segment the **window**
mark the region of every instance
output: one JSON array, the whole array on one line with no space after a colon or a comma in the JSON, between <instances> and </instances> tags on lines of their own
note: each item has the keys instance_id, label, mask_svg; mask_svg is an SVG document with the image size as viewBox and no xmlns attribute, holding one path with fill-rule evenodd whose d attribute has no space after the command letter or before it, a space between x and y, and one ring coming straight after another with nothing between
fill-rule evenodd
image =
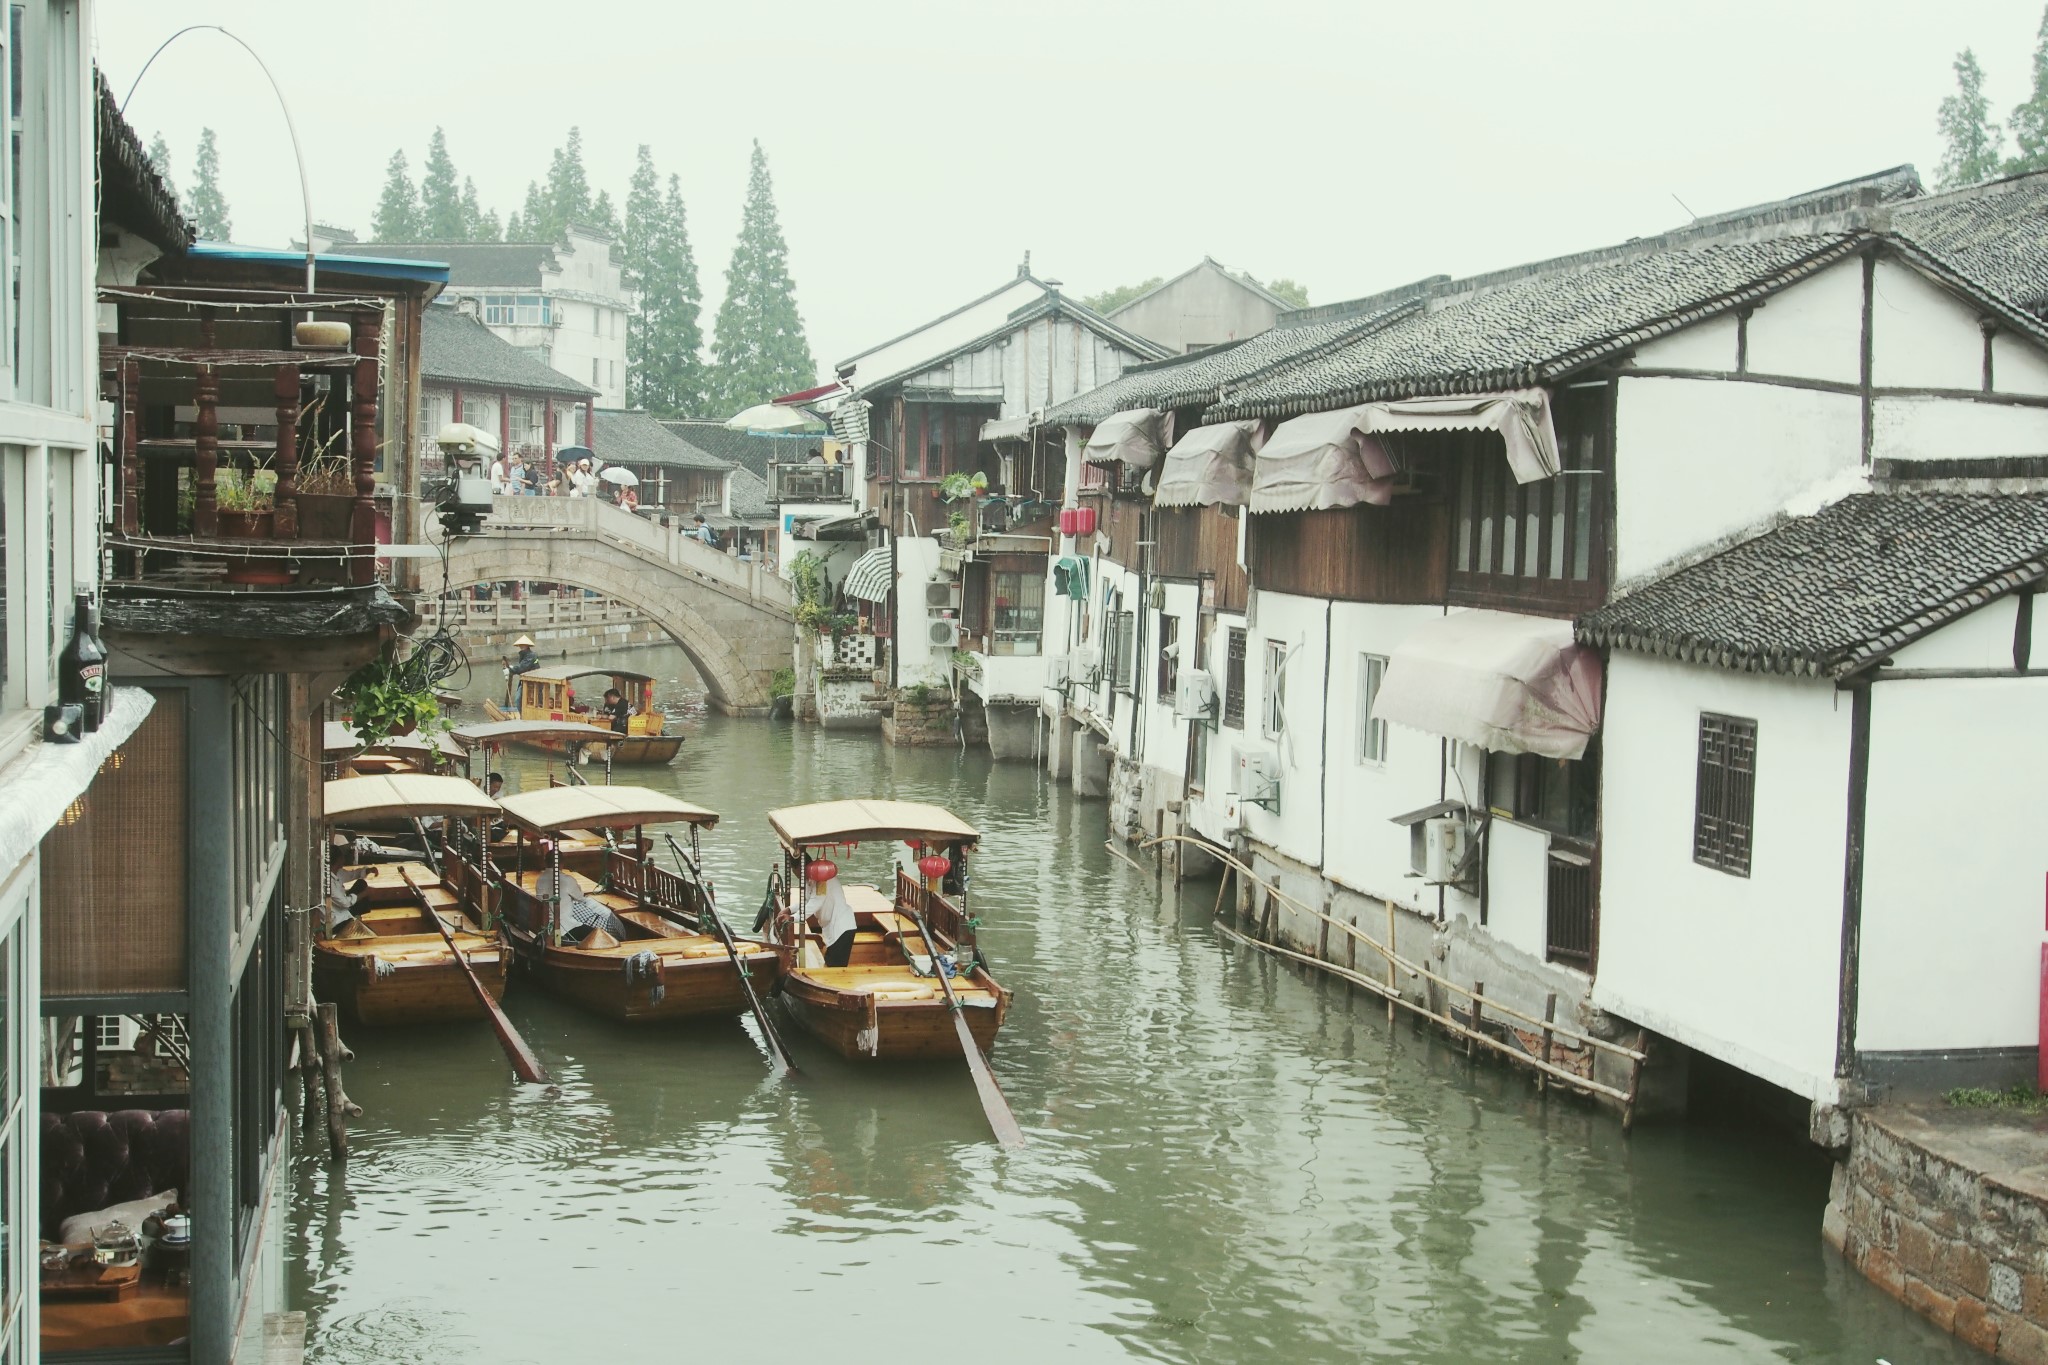
<instances>
[{"instance_id":1,"label":"window","mask_svg":"<svg viewBox=\"0 0 2048 1365\"><path fill-rule=\"evenodd\" d=\"M1227 633L1225 680L1222 714L1222 724L1241 730L1244 726L1244 697L1246 677L1247 632L1240 628L1232 628Z\"/></svg>"},{"instance_id":2,"label":"window","mask_svg":"<svg viewBox=\"0 0 2048 1365\"><path fill-rule=\"evenodd\" d=\"M1285 670L1289 652L1285 642L1267 639L1264 654L1263 732L1268 739L1281 735L1285 725Z\"/></svg>"},{"instance_id":3,"label":"window","mask_svg":"<svg viewBox=\"0 0 2048 1365\"><path fill-rule=\"evenodd\" d=\"M1159 619L1159 640L1156 701L1170 704L1176 692L1178 676L1178 644L1180 618L1161 612Z\"/></svg>"},{"instance_id":4,"label":"window","mask_svg":"<svg viewBox=\"0 0 2048 1365\"><path fill-rule=\"evenodd\" d=\"M552 301L545 295L490 294L481 296L484 322L488 325L515 326L546 326L552 323Z\"/></svg>"},{"instance_id":5,"label":"window","mask_svg":"<svg viewBox=\"0 0 2048 1365\"><path fill-rule=\"evenodd\" d=\"M101 1051L118 1050L125 1046L125 1017L121 1015L102 1015L96 1017L95 1027L96 1045Z\"/></svg>"},{"instance_id":6,"label":"window","mask_svg":"<svg viewBox=\"0 0 2048 1365\"><path fill-rule=\"evenodd\" d=\"M1561 588L1594 584L1603 566L1597 556L1604 494L1600 439L1607 409L1606 387L1559 391L1553 405L1562 475L1525 484L1517 482L1496 438L1486 434L1460 438L1450 464L1455 480L1453 572L1486 578L1547 581Z\"/></svg>"},{"instance_id":7,"label":"window","mask_svg":"<svg viewBox=\"0 0 2048 1365\"><path fill-rule=\"evenodd\" d=\"M1388 661L1385 656L1365 654L1360 656L1358 721L1359 737L1358 757L1360 762L1374 764L1384 763L1386 757L1387 723L1375 715L1377 695L1385 676Z\"/></svg>"},{"instance_id":8,"label":"window","mask_svg":"<svg viewBox=\"0 0 2048 1365\"><path fill-rule=\"evenodd\" d=\"M1113 679L1116 690L1133 695L1137 690L1137 675L1138 663L1135 652L1136 614L1133 610L1118 612L1115 642L1117 665Z\"/></svg>"},{"instance_id":9,"label":"window","mask_svg":"<svg viewBox=\"0 0 2048 1365\"><path fill-rule=\"evenodd\" d=\"M590 309L593 327L593 335L600 336L604 334L603 324L604 320L604 311L594 306Z\"/></svg>"},{"instance_id":10,"label":"window","mask_svg":"<svg viewBox=\"0 0 2048 1365\"><path fill-rule=\"evenodd\" d=\"M1539 827L1572 839L1592 840L1597 823L1598 740L1581 760L1557 760L1530 754L1488 753L1486 763L1486 801L1494 815Z\"/></svg>"},{"instance_id":11,"label":"window","mask_svg":"<svg viewBox=\"0 0 2048 1365\"><path fill-rule=\"evenodd\" d=\"M991 604L991 652L998 655L1034 655L1038 652L1042 622L1044 579L1042 574L1013 571L997 571L990 576Z\"/></svg>"},{"instance_id":12,"label":"window","mask_svg":"<svg viewBox=\"0 0 2048 1365\"><path fill-rule=\"evenodd\" d=\"M1699 725L1694 842L1694 858L1699 864L1742 877L1751 875L1757 727L1755 720L1702 712Z\"/></svg>"}]
</instances>

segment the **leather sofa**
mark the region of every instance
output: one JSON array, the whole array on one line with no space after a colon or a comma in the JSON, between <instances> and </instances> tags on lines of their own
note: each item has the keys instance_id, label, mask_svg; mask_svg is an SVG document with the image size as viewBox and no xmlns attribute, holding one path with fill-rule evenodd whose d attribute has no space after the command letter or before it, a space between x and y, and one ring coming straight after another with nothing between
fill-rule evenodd
<instances>
[{"instance_id":1,"label":"leather sofa","mask_svg":"<svg viewBox=\"0 0 2048 1365\"><path fill-rule=\"evenodd\" d=\"M190 1110L145 1110L44 1112L41 1125L40 1220L41 1236L54 1239L63 1220L171 1189L186 1191L190 1168Z\"/></svg>"}]
</instances>

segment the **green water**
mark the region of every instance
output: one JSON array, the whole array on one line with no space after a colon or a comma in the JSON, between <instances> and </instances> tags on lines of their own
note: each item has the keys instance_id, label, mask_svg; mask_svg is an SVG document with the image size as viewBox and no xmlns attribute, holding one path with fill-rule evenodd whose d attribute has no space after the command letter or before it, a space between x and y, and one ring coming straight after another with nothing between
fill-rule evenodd
<instances>
[{"instance_id":1,"label":"green water","mask_svg":"<svg viewBox=\"0 0 2048 1365\"><path fill-rule=\"evenodd\" d=\"M940 802L984 832L974 885L986 949L1017 999L993 1061L1032 1144L1004 1154L991 1143L963 1065L855 1069L789 1029L805 1077L772 1080L750 1023L635 1031L582 1015L514 982L507 1010L562 1084L552 1098L516 1084L484 1024L414 1033L354 1032L348 1091L364 1106L345 1173L311 1150L296 1162L287 1250L290 1300L308 1312L313 1361L902 1361L943 1351L971 1361L1816 1361L1860 1365L1978 1359L1849 1273L1819 1242L1828 1168L1809 1147L1740 1130L1645 1126L1625 1140L1615 1122L1483 1065L1332 984L1301 976L1210 931L1214 882L1166 892L1103 850L1104 810L1018 765L697 712L675 767L622 774L721 810L705 854L732 916L750 918L774 851L762 813L793 801L874 794ZM666 677L687 669L675 650L621 653L619 663ZM515 758L517 781L545 782L543 763Z\"/></svg>"}]
</instances>

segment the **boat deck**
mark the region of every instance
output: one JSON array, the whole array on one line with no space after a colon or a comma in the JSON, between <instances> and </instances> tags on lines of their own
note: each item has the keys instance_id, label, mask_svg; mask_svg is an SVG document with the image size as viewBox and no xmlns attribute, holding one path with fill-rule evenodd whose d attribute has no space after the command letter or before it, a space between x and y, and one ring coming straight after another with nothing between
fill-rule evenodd
<instances>
[{"instance_id":1,"label":"boat deck","mask_svg":"<svg viewBox=\"0 0 2048 1365\"><path fill-rule=\"evenodd\" d=\"M639 909L632 895L587 888L583 895L594 904L603 906L638 933L610 946L586 947L579 944L563 944L565 949L593 957L631 957L650 947L657 947L663 956L691 958L704 957L727 958L726 950L715 935L694 932L653 910ZM535 896L541 872L522 873L514 880L526 892ZM767 949L747 940L738 940L743 957Z\"/></svg>"},{"instance_id":2,"label":"boat deck","mask_svg":"<svg viewBox=\"0 0 2048 1365\"><path fill-rule=\"evenodd\" d=\"M908 960L911 955L925 956L929 951L913 917L897 910L891 900L875 886L862 884L843 887L859 924L849 965L842 967L824 966L822 949L814 937L802 941L799 965L790 975L823 989L853 995L872 996L878 1001L943 1000L943 992L936 978L916 974ZM971 977L954 977L954 992L964 1004L995 1004L998 993Z\"/></svg>"}]
</instances>

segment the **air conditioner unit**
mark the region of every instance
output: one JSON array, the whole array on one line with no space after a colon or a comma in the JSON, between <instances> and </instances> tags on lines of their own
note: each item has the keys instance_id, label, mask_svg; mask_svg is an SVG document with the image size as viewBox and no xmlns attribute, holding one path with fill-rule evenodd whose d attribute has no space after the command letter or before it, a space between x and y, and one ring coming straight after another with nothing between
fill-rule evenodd
<instances>
[{"instance_id":1,"label":"air conditioner unit","mask_svg":"<svg viewBox=\"0 0 2048 1365\"><path fill-rule=\"evenodd\" d=\"M949 620L935 620L928 623L928 642L934 647L959 648L960 630L957 623Z\"/></svg>"},{"instance_id":2,"label":"air conditioner unit","mask_svg":"<svg viewBox=\"0 0 2048 1365\"><path fill-rule=\"evenodd\" d=\"M925 603L928 608L948 608L957 606L959 595L959 584L947 581L933 581L925 584Z\"/></svg>"},{"instance_id":3,"label":"air conditioner unit","mask_svg":"<svg viewBox=\"0 0 2048 1365\"><path fill-rule=\"evenodd\" d=\"M1242 803L1259 806L1278 814L1280 803L1280 779L1278 757L1273 750L1261 747L1241 747L1233 750L1233 791Z\"/></svg>"},{"instance_id":4,"label":"air conditioner unit","mask_svg":"<svg viewBox=\"0 0 2048 1365\"><path fill-rule=\"evenodd\" d=\"M1074 650L1070 656L1070 674L1073 682L1078 685L1091 687L1097 685L1101 679L1102 663L1099 650L1092 647L1082 647Z\"/></svg>"},{"instance_id":5,"label":"air conditioner unit","mask_svg":"<svg viewBox=\"0 0 2048 1365\"><path fill-rule=\"evenodd\" d=\"M1411 825L1411 868L1428 885L1449 885L1460 881L1460 869L1466 858L1469 834L1467 822L1462 816L1450 815L1420 820Z\"/></svg>"},{"instance_id":6,"label":"air conditioner unit","mask_svg":"<svg viewBox=\"0 0 2048 1365\"><path fill-rule=\"evenodd\" d=\"M1069 677L1069 661L1064 655L1048 658L1046 687L1057 689L1065 687Z\"/></svg>"},{"instance_id":7,"label":"air conditioner unit","mask_svg":"<svg viewBox=\"0 0 2048 1365\"><path fill-rule=\"evenodd\" d=\"M1208 721L1216 714L1217 692L1213 675L1205 670L1186 669L1179 672L1173 701L1175 717Z\"/></svg>"}]
</instances>

